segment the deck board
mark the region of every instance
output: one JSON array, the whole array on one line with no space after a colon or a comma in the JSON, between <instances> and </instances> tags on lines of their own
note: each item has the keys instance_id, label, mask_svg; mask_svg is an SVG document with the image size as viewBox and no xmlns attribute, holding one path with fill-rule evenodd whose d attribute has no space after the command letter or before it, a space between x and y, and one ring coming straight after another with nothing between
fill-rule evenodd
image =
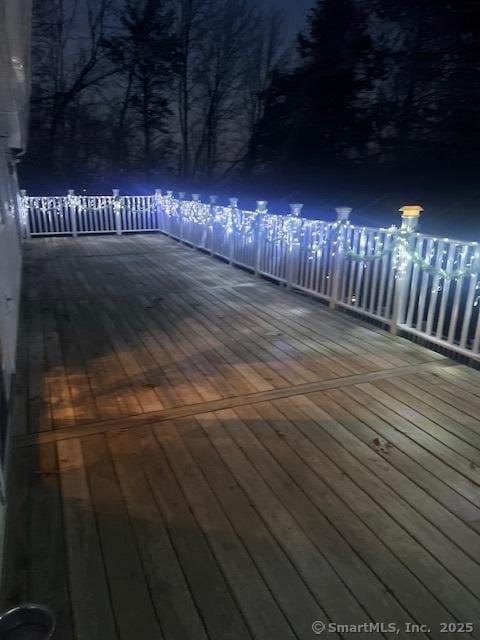
<instances>
[{"instance_id":1,"label":"deck board","mask_svg":"<svg viewBox=\"0 0 480 640\"><path fill-rule=\"evenodd\" d=\"M69 640L221 640L312 639L314 620L350 625L372 621L398 624L399 634L378 629L365 635L344 629L328 638L457 638L456 634L441 633L440 623L473 622L476 630L460 636L480 638L480 373L368 324L156 234L117 237L47 238L26 242L18 383L4 571L2 601L6 606L33 599L53 608L58 618L58 638ZM408 622L428 625L429 631L406 632Z\"/></svg>"}]
</instances>

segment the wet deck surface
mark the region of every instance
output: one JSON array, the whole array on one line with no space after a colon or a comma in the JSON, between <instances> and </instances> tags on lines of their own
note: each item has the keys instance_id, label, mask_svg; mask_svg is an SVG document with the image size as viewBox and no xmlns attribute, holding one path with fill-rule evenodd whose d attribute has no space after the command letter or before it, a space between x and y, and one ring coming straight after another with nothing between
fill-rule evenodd
<instances>
[{"instance_id":1,"label":"wet deck surface","mask_svg":"<svg viewBox=\"0 0 480 640\"><path fill-rule=\"evenodd\" d=\"M27 244L7 541L3 595L4 605L36 600L53 608L58 618L57 639L277 640L320 637L311 630L315 621L344 625L323 638L430 638L480 637L480 373L428 350L220 262L159 235L37 239ZM346 627L371 622L395 624L399 631L355 631ZM474 623L474 633L458 633L443 624ZM410 623L425 625L424 631L408 633Z\"/></svg>"}]
</instances>

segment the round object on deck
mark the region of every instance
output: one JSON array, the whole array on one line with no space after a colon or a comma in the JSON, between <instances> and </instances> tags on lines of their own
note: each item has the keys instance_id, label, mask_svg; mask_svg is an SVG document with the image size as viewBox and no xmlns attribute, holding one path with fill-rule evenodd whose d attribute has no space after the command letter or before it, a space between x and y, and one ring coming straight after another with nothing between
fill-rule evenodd
<instances>
[{"instance_id":1,"label":"round object on deck","mask_svg":"<svg viewBox=\"0 0 480 640\"><path fill-rule=\"evenodd\" d=\"M31 604L25 604L11 609L0 615L0 640L50 640L53 636L55 629L55 621L53 613L41 605Z\"/></svg>"}]
</instances>

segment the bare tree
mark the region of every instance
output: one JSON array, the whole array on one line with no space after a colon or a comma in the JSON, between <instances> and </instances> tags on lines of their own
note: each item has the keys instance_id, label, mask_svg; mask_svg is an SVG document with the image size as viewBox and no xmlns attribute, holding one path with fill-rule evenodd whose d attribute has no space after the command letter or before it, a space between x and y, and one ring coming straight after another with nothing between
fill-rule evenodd
<instances>
[{"instance_id":1,"label":"bare tree","mask_svg":"<svg viewBox=\"0 0 480 640\"><path fill-rule=\"evenodd\" d=\"M455 14L455 5L427 0L423 2L385 3L373 0L368 27L373 42L373 53L370 58L364 61L360 71L370 82L370 86L359 94L355 104L359 116L373 123L373 134L370 146L370 155L384 162L398 162L404 165L410 164L413 149L420 153L430 145L442 137L443 122L450 113L452 82L458 74L456 63L457 34L449 21ZM429 162L433 161L428 151Z\"/></svg>"},{"instance_id":2,"label":"bare tree","mask_svg":"<svg viewBox=\"0 0 480 640\"><path fill-rule=\"evenodd\" d=\"M120 24L118 31L103 42L109 57L118 69L117 83L121 98L118 123L114 128L114 137L115 161L118 167L124 165L128 150L137 149L135 159L140 165L141 173L146 174L161 162L165 161L162 151L168 138L166 124L170 112L169 101L172 86L173 72L178 56L177 39L172 30L173 16L165 0L145 0L140 3L127 0L123 10L119 16ZM128 118L131 127L126 127Z\"/></svg>"},{"instance_id":3,"label":"bare tree","mask_svg":"<svg viewBox=\"0 0 480 640\"><path fill-rule=\"evenodd\" d=\"M102 42L111 24L112 0L87 0L81 3L77 0L43 0L35 4L33 20L33 43L35 50L32 67L33 85L32 99L33 109L31 125L34 143L44 147L45 160L51 169L55 170L64 159L60 148L72 133L67 131L75 121L69 110L75 113L87 92L91 92L115 72L105 55ZM34 138L39 135L43 137L41 141Z\"/></svg>"},{"instance_id":4,"label":"bare tree","mask_svg":"<svg viewBox=\"0 0 480 640\"><path fill-rule=\"evenodd\" d=\"M272 5L260 11L260 19L256 20L255 26L252 33L252 40L246 60L244 79L245 97L242 131L244 132L243 145L235 161L231 163L228 172L235 170L239 164L245 173L249 173L255 160L255 156L252 152L252 141L265 112L265 96L271 81L273 72L280 68L285 69L289 67L290 59L290 51L285 45L285 18L284 13Z\"/></svg>"},{"instance_id":5,"label":"bare tree","mask_svg":"<svg viewBox=\"0 0 480 640\"><path fill-rule=\"evenodd\" d=\"M198 78L198 98L199 134L195 156L194 169L198 174L200 170L207 179L211 179L218 162L221 151L222 137L230 145L234 144L235 127L241 105L241 96L245 89L245 54L248 49L255 25L255 15L250 0L217 0L211 7L209 25L210 37L200 45L202 71Z\"/></svg>"},{"instance_id":6,"label":"bare tree","mask_svg":"<svg viewBox=\"0 0 480 640\"><path fill-rule=\"evenodd\" d=\"M281 18L274 10L259 9L254 0L122 0L118 11L118 0L43 0L36 5L34 30L35 56L31 153L27 161L31 160L55 178L77 176L85 169L107 175L126 173L146 177L150 172L177 173L184 181L217 180L236 169L245 160L253 130L261 115L265 89L270 73L279 60L282 47Z\"/></svg>"},{"instance_id":7,"label":"bare tree","mask_svg":"<svg viewBox=\"0 0 480 640\"><path fill-rule=\"evenodd\" d=\"M182 52L178 82L178 119L181 138L179 159L180 173L184 179L217 179L237 165L245 154L253 126L261 111L262 94L270 72L279 59L281 18L275 10L259 10L254 0L177 0L179 38Z\"/></svg>"},{"instance_id":8,"label":"bare tree","mask_svg":"<svg viewBox=\"0 0 480 640\"><path fill-rule=\"evenodd\" d=\"M199 44L205 36L208 25L208 13L205 9L205 0L174 0L176 15L179 52L179 59L176 94L177 120L180 139L178 165L178 173L185 179L190 178L191 168L191 141L193 124L192 113L196 98L196 79L199 67Z\"/></svg>"}]
</instances>

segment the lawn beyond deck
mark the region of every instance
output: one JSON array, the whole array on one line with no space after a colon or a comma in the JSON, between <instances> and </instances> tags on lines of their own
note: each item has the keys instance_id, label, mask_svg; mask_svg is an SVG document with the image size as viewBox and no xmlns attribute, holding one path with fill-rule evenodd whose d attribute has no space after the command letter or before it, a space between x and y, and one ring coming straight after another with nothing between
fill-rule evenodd
<instances>
[{"instance_id":1,"label":"lawn beyond deck","mask_svg":"<svg viewBox=\"0 0 480 640\"><path fill-rule=\"evenodd\" d=\"M311 627L316 620L344 626L321 636L327 638L480 638L480 373L407 341L155 234L139 236L34 239L26 244L23 297L3 595L4 606L32 600L52 607L58 618L57 640L287 640L317 638ZM400 633L379 630L355 632L347 626L371 622L396 624ZM474 633L456 633L440 624L474 623ZM408 634L409 624L425 625L424 630Z\"/></svg>"}]
</instances>

